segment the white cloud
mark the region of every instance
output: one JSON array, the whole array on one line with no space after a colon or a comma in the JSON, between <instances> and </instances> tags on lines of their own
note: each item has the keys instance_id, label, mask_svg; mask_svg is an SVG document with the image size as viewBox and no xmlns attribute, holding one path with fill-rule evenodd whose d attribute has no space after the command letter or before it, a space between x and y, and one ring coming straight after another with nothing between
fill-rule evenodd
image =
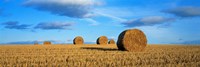
<instances>
[{"instance_id":1,"label":"white cloud","mask_svg":"<svg viewBox=\"0 0 200 67\"><path fill-rule=\"evenodd\" d=\"M96 26L100 24L100 23L90 18L85 18L87 19L83 19L85 20L91 23L89 24L92 26Z\"/></svg>"},{"instance_id":2,"label":"white cloud","mask_svg":"<svg viewBox=\"0 0 200 67\"><path fill-rule=\"evenodd\" d=\"M195 17L200 16L200 7L188 6L184 6L186 7L179 7L175 8L162 11L163 12L175 15L181 17Z\"/></svg>"},{"instance_id":3,"label":"white cloud","mask_svg":"<svg viewBox=\"0 0 200 67\"><path fill-rule=\"evenodd\" d=\"M67 27L69 27L73 25L75 23L69 22L43 22L38 24L33 28L38 29L47 30L51 30L55 29L60 30L71 29Z\"/></svg>"},{"instance_id":4,"label":"white cloud","mask_svg":"<svg viewBox=\"0 0 200 67\"><path fill-rule=\"evenodd\" d=\"M80 18L91 17L92 15L92 10L93 6L101 4L95 0L29 0L25 2L25 4L24 2L25 6L30 7L32 7L38 10L45 11L47 11L53 14L57 14L58 15L72 17L76 18Z\"/></svg>"},{"instance_id":5,"label":"white cloud","mask_svg":"<svg viewBox=\"0 0 200 67\"><path fill-rule=\"evenodd\" d=\"M126 21L126 19L125 19L111 15L105 13L97 12L96 13L96 14L102 16L110 18L115 21L122 22Z\"/></svg>"},{"instance_id":6,"label":"white cloud","mask_svg":"<svg viewBox=\"0 0 200 67\"><path fill-rule=\"evenodd\" d=\"M144 24L151 24L163 22L173 20L171 18L167 18L160 16L152 16L148 17L145 17L140 19L141 22L144 22Z\"/></svg>"},{"instance_id":7,"label":"white cloud","mask_svg":"<svg viewBox=\"0 0 200 67\"><path fill-rule=\"evenodd\" d=\"M122 24L126 26L124 27L134 27L147 26L151 26L159 24L162 24L166 22L174 21L176 19L172 18L168 18L160 16L148 16L150 17L145 17L138 19L134 19L123 22Z\"/></svg>"}]
</instances>

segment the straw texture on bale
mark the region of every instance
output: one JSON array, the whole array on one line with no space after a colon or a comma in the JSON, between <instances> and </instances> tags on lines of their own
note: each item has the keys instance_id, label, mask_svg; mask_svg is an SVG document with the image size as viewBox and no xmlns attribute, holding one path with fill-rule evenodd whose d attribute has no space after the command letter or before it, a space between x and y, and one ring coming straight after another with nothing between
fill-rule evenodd
<instances>
[{"instance_id":1,"label":"straw texture on bale","mask_svg":"<svg viewBox=\"0 0 200 67\"><path fill-rule=\"evenodd\" d=\"M51 42L49 41L44 41L44 43L42 44L47 45L51 45Z\"/></svg>"},{"instance_id":2,"label":"straw texture on bale","mask_svg":"<svg viewBox=\"0 0 200 67\"><path fill-rule=\"evenodd\" d=\"M74 38L73 42L75 45L79 45L84 44L84 39L80 36L78 36Z\"/></svg>"},{"instance_id":3,"label":"straw texture on bale","mask_svg":"<svg viewBox=\"0 0 200 67\"><path fill-rule=\"evenodd\" d=\"M98 38L96 42L98 45L104 45L108 44L108 38L106 36L102 36Z\"/></svg>"},{"instance_id":4,"label":"straw texture on bale","mask_svg":"<svg viewBox=\"0 0 200 67\"><path fill-rule=\"evenodd\" d=\"M121 33L118 38L117 45L117 46L119 50L123 50L135 52L139 52L144 50L147 45L147 41L146 36L141 30L137 29L128 29L130 30L126 30Z\"/></svg>"},{"instance_id":5,"label":"straw texture on bale","mask_svg":"<svg viewBox=\"0 0 200 67\"><path fill-rule=\"evenodd\" d=\"M110 44L115 44L115 43L114 39L112 39L107 43Z\"/></svg>"}]
</instances>

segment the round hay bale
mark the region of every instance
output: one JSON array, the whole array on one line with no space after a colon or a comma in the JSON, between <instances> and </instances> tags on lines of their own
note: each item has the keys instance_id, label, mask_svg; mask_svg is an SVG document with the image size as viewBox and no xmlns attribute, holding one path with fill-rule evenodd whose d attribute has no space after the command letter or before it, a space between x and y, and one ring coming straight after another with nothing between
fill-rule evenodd
<instances>
[{"instance_id":1,"label":"round hay bale","mask_svg":"<svg viewBox=\"0 0 200 67\"><path fill-rule=\"evenodd\" d=\"M78 45L84 44L84 39L80 36L78 36L74 38L73 43L73 44Z\"/></svg>"},{"instance_id":2,"label":"round hay bale","mask_svg":"<svg viewBox=\"0 0 200 67\"><path fill-rule=\"evenodd\" d=\"M117 45L117 46L119 50L123 50L137 52L143 51L147 45L147 40L146 36L141 30L137 29L128 29L130 30L126 30L121 33L118 38Z\"/></svg>"},{"instance_id":3,"label":"round hay bale","mask_svg":"<svg viewBox=\"0 0 200 67\"><path fill-rule=\"evenodd\" d=\"M108 44L108 38L106 36L102 36L98 38L96 42L98 45L104 45Z\"/></svg>"},{"instance_id":4,"label":"round hay bale","mask_svg":"<svg viewBox=\"0 0 200 67\"><path fill-rule=\"evenodd\" d=\"M42 44L47 45L51 45L51 42L49 41L44 41L44 43Z\"/></svg>"},{"instance_id":5,"label":"round hay bale","mask_svg":"<svg viewBox=\"0 0 200 67\"><path fill-rule=\"evenodd\" d=\"M38 45L40 44L36 41L35 43L34 41L34 45Z\"/></svg>"},{"instance_id":6,"label":"round hay bale","mask_svg":"<svg viewBox=\"0 0 200 67\"><path fill-rule=\"evenodd\" d=\"M114 39L109 39L111 40L107 43L110 44L115 44L115 43Z\"/></svg>"}]
</instances>

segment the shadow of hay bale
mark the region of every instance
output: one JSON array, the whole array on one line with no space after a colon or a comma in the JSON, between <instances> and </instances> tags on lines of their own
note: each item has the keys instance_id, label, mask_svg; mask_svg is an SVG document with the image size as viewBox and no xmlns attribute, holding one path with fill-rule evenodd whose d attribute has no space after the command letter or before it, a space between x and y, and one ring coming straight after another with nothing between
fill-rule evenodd
<instances>
[{"instance_id":1,"label":"shadow of hay bale","mask_svg":"<svg viewBox=\"0 0 200 67\"><path fill-rule=\"evenodd\" d=\"M81 47L81 49L94 50L107 51L120 51L118 49L114 48L105 48L93 47Z\"/></svg>"}]
</instances>

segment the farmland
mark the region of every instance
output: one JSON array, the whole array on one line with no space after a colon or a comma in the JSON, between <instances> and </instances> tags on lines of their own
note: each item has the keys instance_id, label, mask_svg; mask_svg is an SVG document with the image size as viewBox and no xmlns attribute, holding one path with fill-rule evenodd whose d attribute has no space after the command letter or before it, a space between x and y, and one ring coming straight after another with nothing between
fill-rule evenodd
<instances>
[{"instance_id":1,"label":"farmland","mask_svg":"<svg viewBox=\"0 0 200 67\"><path fill-rule=\"evenodd\" d=\"M117 50L117 46L113 44L114 45L66 45L58 44L56 45L9 45L4 45L0 46L0 67L16 66L17 67L25 66L46 67L66 67L64 66L73 67L84 67L82 66L93 67L120 67L129 66L127 67L134 66L163 66L182 66L195 67L199 67L200 65L200 46L174 45L148 45L143 52L135 52L121 51Z\"/></svg>"}]
</instances>

